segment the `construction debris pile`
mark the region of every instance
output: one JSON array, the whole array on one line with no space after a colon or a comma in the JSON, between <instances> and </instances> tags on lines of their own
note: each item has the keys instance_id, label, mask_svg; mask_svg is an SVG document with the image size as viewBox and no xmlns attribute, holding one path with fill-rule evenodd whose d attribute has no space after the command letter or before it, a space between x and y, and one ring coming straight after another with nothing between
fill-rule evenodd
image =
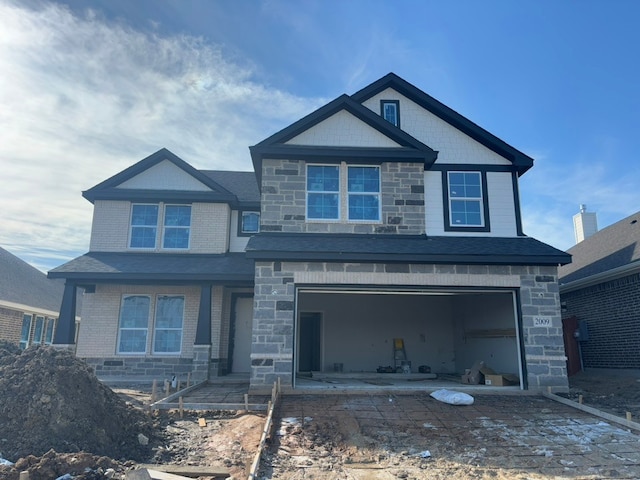
<instances>
[{"instance_id":1,"label":"construction debris pile","mask_svg":"<svg viewBox=\"0 0 640 480\"><path fill-rule=\"evenodd\" d=\"M37 463L45 453L52 457L51 449L62 453L91 452L96 458L105 457L127 460L144 460L152 454L150 443L154 428L152 420L145 412L129 405L109 388L100 383L90 368L70 352L49 347L35 347L22 351L13 345L5 342L0 342L0 457L16 463L22 458L21 464ZM6 478L8 467L0 467L0 478ZM105 469L113 467L106 458L102 463ZM73 455L69 457L77 463L79 457Z\"/></svg>"}]
</instances>

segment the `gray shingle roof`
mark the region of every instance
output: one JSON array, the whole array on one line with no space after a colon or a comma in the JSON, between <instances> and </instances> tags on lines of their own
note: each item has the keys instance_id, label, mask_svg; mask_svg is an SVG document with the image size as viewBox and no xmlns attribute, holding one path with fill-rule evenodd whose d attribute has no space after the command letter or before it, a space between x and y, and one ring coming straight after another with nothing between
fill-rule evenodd
<instances>
[{"instance_id":1,"label":"gray shingle roof","mask_svg":"<svg viewBox=\"0 0 640 480\"><path fill-rule=\"evenodd\" d=\"M573 258L572 264L563 266L559 271L559 276L561 283L567 283L601 273L636 262L640 262L640 211L612 225L597 232L568 250Z\"/></svg>"},{"instance_id":2,"label":"gray shingle roof","mask_svg":"<svg viewBox=\"0 0 640 480\"><path fill-rule=\"evenodd\" d=\"M240 202L256 203L260 202L260 194L257 183L256 177L254 172L225 171L213 170L200 170L203 174L209 177L224 188L236 195Z\"/></svg>"},{"instance_id":3,"label":"gray shingle roof","mask_svg":"<svg viewBox=\"0 0 640 480\"><path fill-rule=\"evenodd\" d=\"M46 275L6 250L0 247L0 300L30 306L35 310L40 309L55 311L59 310L65 285L61 282L48 279Z\"/></svg>"},{"instance_id":4,"label":"gray shingle roof","mask_svg":"<svg viewBox=\"0 0 640 480\"><path fill-rule=\"evenodd\" d=\"M250 238L247 248L247 254L250 258L261 259L293 259L310 261L403 262L456 264L556 265L569 262L570 258L566 253L532 238L528 237L505 238L501 237L439 237L392 235L286 234L270 233L262 233Z\"/></svg>"},{"instance_id":5,"label":"gray shingle roof","mask_svg":"<svg viewBox=\"0 0 640 480\"><path fill-rule=\"evenodd\" d=\"M126 281L142 281L187 282L200 281L223 282L253 282L254 274L254 262L241 253L219 254L167 254L145 253L90 252L48 272L50 278L66 278L80 282L92 282L109 280Z\"/></svg>"}]
</instances>

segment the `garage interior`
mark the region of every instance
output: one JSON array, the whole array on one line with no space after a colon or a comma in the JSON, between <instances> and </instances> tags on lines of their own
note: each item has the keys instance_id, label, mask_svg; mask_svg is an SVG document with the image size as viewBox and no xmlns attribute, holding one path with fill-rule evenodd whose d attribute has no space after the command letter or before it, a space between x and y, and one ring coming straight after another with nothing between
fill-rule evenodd
<instances>
[{"instance_id":1,"label":"garage interior","mask_svg":"<svg viewBox=\"0 0 640 480\"><path fill-rule=\"evenodd\" d=\"M516 292L510 289L498 290L474 290L390 289L312 288L297 287L297 296L295 364L296 371L294 388L318 388L329 385L353 385L357 384L422 388L426 386L461 386L461 375L480 360L497 373L515 375L521 379L522 372Z\"/></svg>"}]
</instances>

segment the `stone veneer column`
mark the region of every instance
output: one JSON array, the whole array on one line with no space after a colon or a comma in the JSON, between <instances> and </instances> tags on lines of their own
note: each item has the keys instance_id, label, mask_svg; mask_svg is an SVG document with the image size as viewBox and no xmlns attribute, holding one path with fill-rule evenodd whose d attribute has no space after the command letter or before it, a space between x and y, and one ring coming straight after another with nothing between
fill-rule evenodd
<instances>
[{"instance_id":1,"label":"stone veneer column","mask_svg":"<svg viewBox=\"0 0 640 480\"><path fill-rule=\"evenodd\" d=\"M211 352L212 348L211 345L193 345L193 352L192 378L195 383L201 382L209 379L211 360Z\"/></svg>"},{"instance_id":2,"label":"stone veneer column","mask_svg":"<svg viewBox=\"0 0 640 480\"><path fill-rule=\"evenodd\" d=\"M568 382L565 351L564 346L557 271L557 267L524 267L528 272L520 274L521 280L520 297L524 343L528 388L532 390L545 390L548 386L557 391L568 391Z\"/></svg>"},{"instance_id":3,"label":"stone veneer column","mask_svg":"<svg viewBox=\"0 0 640 480\"><path fill-rule=\"evenodd\" d=\"M254 311L251 357L251 389L270 388L279 377L284 387L291 386L293 378L293 343L294 321L294 292L293 275L282 272L280 262L256 262L255 268Z\"/></svg>"}]
</instances>

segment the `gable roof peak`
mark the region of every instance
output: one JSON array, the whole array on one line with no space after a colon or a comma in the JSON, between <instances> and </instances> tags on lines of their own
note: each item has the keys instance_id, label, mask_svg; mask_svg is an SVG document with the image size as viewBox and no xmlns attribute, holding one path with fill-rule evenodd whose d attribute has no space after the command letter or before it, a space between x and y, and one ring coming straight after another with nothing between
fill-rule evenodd
<instances>
[{"instance_id":1,"label":"gable roof peak","mask_svg":"<svg viewBox=\"0 0 640 480\"><path fill-rule=\"evenodd\" d=\"M92 203L97 199L105 199L115 197L122 199L126 192L116 192L118 186L164 161L168 161L207 187L211 189L211 194L216 196L217 201L235 202L236 198L233 194L212 179L183 160L165 147L159 150L104 181L87 190L82 192L83 196Z\"/></svg>"}]
</instances>

